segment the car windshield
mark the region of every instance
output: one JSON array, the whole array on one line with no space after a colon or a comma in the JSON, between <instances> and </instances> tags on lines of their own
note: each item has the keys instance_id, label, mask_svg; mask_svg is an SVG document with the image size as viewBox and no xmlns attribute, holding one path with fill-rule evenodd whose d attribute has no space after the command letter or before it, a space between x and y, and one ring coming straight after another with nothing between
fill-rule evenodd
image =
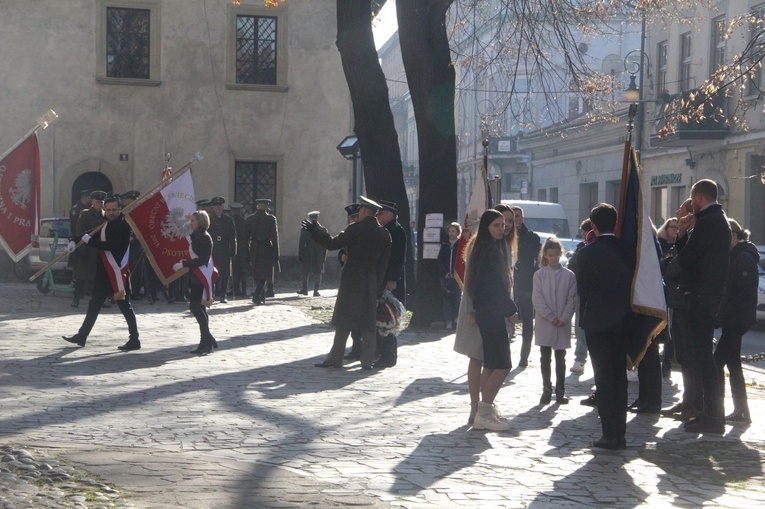
<instances>
[{"instance_id":1,"label":"car windshield","mask_svg":"<svg viewBox=\"0 0 765 509\"><path fill-rule=\"evenodd\" d=\"M70 237L70 226L68 220L41 220L40 237L51 238L57 233L59 238L65 239Z\"/></svg>"}]
</instances>

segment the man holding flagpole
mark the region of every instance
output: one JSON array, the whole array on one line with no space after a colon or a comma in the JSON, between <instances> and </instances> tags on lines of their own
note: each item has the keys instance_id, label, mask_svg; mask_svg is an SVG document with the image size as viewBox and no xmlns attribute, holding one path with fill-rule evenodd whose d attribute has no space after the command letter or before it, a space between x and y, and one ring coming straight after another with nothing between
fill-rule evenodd
<instances>
[{"instance_id":1,"label":"man holding flagpole","mask_svg":"<svg viewBox=\"0 0 765 509\"><path fill-rule=\"evenodd\" d=\"M108 224L92 237L86 233L70 241L67 250L73 252L77 241L82 240L85 244L98 250L98 255L92 293L84 321L78 332L70 337L62 336L65 341L84 347L106 299L112 296L117 303L128 326L129 334L128 342L117 348L123 351L137 350L141 348L135 313L131 307L129 287L127 283L130 234L130 228L124 217L120 212L116 198L111 197L104 200L104 213Z\"/></svg>"}]
</instances>

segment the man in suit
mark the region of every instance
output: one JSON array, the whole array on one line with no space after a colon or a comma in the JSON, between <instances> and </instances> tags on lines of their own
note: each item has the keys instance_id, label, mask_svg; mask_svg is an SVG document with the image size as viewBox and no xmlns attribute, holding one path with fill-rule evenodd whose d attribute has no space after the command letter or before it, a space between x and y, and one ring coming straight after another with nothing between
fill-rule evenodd
<instances>
[{"instance_id":1,"label":"man in suit","mask_svg":"<svg viewBox=\"0 0 765 509\"><path fill-rule=\"evenodd\" d=\"M243 204L238 202L232 202L230 206L231 210L231 216L234 221L237 237L237 251L232 262L232 272L233 292L235 297L242 297L247 295L248 258L249 254L246 248L247 243L244 237L244 229L245 219L242 213Z\"/></svg>"},{"instance_id":2,"label":"man in suit","mask_svg":"<svg viewBox=\"0 0 765 509\"><path fill-rule=\"evenodd\" d=\"M299 240L298 260L301 266L301 280L302 284L301 288L297 293L301 295L308 295L308 282L309 274L313 279L314 286L313 297L320 296L319 291L326 258L327 254L327 250L313 241L309 232L302 228ZM312 211L307 214L310 221L318 223L320 211ZM324 227L317 224L317 228L324 228Z\"/></svg>"},{"instance_id":3,"label":"man in suit","mask_svg":"<svg viewBox=\"0 0 765 509\"><path fill-rule=\"evenodd\" d=\"M541 248L541 241L539 236L525 225L523 209L517 206L512 206L518 243L518 258L514 270L514 296L522 324L522 344L519 367L527 367L532 344L534 324L534 312L532 303L533 275L538 269L538 259Z\"/></svg>"},{"instance_id":4,"label":"man in suit","mask_svg":"<svg viewBox=\"0 0 765 509\"><path fill-rule=\"evenodd\" d=\"M219 196L211 199L211 205L213 212L210 216L210 225L208 231L213 241L213 248L212 255L214 264L219 273L215 293L219 298L221 303L227 303L228 285L231 273L231 259L237 255L237 234L234 220L231 216L223 214L223 206L226 202L225 197Z\"/></svg>"},{"instance_id":5,"label":"man in suit","mask_svg":"<svg viewBox=\"0 0 765 509\"><path fill-rule=\"evenodd\" d=\"M597 406L602 428L602 437L593 443L594 447L616 450L625 448L627 392L626 363L628 330L631 316L630 292L634 269L634 257L613 234L618 214L613 206L602 203L591 209L590 218L596 238L593 243L582 248L578 255L577 281L581 316L580 325L585 331L586 340L593 366L597 397Z\"/></svg>"},{"instance_id":6,"label":"man in suit","mask_svg":"<svg viewBox=\"0 0 765 509\"><path fill-rule=\"evenodd\" d=\"M392 240L389 260L386 271L386 288L406 307L406 288L405 267L407 240L405 231L398 221L398 211L397 204L393 202L380 200L380 204L382 208L377 214L378 221L389 233ZM382 369L395 366L397 362L397 338L395 334L377 337L379 359L374 366Z\"/></svg>"},{"instance_id":7,"label":"man in suit","mask_svg":"<svg viewBox=\"0 0 765 509\"><path fill-rule=\"evenodd\" d=\"M128 342L117 348L123 351L137 350L141 348L135 314L131 306L129 286L127 283L129 248L131 229L120 212L116 199L112 197L104 200L104 208L107 224L93 236L85 233L74 238L69 244L67 249L71 252L80 239L89 246L96 249L98 255L92 294L84 321L78 332L70 337L62 336L65 341L84 347L87 339L107 298L113 297L124 317L128 326L129 334Z\"/></svg>"},{"instance_id":8,"label":"man in suit","mask_svg":"<svg viewBox=\"0 0 765 509\"><path fill-rule=\"evenodd\" d=\"M696 182L691 189L691 203L693 212L678 219L679 229L675 247L678 251L677 262L682 269L679 287L684 290L688 307L690 361L700 382L703 406L701 415L684 423L685 432L724 434L725 426L723 401L713 355L713 336L716 316L719 310L724 293L729 261L731 231L728 220L717 199L717 186L714 181L703 179Z\"/></svg>"},{"instance_id":9,"label":"man in suit","mask_svg":"<svg viewBox=\"0 0 765 509\"><path fill-rule=\"evenodd\" d=\"M327 231L318 228L318 224L304 219L302 227L310 232L314 241L328 250L346 248L347 258L342 269L335 307L331 323L336 327L333 345L326 359L315 366L324 368L341 367L347 339L351 331L360 331L362 335L362 351L360 360L363 369L367 370L372 369L376 354L376 315L377 301L385 286L387 265L391 247L390 235L380 224L374 214L381 208L379 204L362 196L360 200L359 220L351 224L336 236L332 237Z\"/></svg>"},{"instance_id":10,"label":"man in suit","mask_svg":"<svg viewBox=\"0 0 765 509\"><path fill-rule=\"evenodd\" d=\"M251 266L254 280L256 285L252 300L257 306L265 303L266 291L266 282L273 279L274 270L279 268L279 242L277 221L275 217L267 212L271 199L257 199L256 204L256 212L245 219L245 238L249 245Z\"/></svg>"}]
</instances>

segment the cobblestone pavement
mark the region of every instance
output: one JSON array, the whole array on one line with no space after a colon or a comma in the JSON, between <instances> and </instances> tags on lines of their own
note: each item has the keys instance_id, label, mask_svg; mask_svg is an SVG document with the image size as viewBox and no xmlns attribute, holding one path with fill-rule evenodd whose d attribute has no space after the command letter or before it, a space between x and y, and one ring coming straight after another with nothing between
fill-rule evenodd
<instances>
[{"instance_id":1,"label":"cobblestone pavement","mask_svg":"<svg viewBox=\"0 0 765 509\"><path fill-rule=\"evenodd\" d=\"M584 374L566 379L571 404L538 407L542 379L535 358L525 370L513 369L496 403L512 425L511 431L500 433L470 431L466 425L469 408L465 374L467 360L452 351L453 335L442 332L405 332L400 336L399 363L395 368L373 372L362 371L357 362L340 369L314 368L330 348L332 328L313 317L332 308L334 291L320 298L299 297L285 289L264 306L255 307L243 299L213 306L210 325L221 347L203 358L186 353L197 344L198 328L183 305L135 303L143 349L125 354L115 348L126 341L126 326L116 307L103 312L86 347L78 349L59 338L77 331L86 308L71 310L68 297L37 294L33 285L2 283L0 291L0 507L244 508L249 507L585 507L594 506L761 507L765 498L763 413L765 404L761 372L747 371L747 379L760 381L748 390L755 424L727 426L725 436L699 436L683 432L673 420L656 416L630 415L627 451L593 451L588 444L600 435L596 411L577 402L589 393L593 379L589 364ZM665 407L677 401L679 372L664 387ZM631 399L637 395L637 383L630 383ZM519 341L512 344L516 360Z\"/></svg>"}]
</instances>

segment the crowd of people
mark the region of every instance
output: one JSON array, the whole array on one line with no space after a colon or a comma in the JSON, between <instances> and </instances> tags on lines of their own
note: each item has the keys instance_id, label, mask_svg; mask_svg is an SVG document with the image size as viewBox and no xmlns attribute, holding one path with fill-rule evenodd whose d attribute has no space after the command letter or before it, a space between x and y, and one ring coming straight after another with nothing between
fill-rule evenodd
<instances>
[{"instance_id":1,"label":"crowd of people","mask_svg":"<svg viewBox=\"0 0 765 509\"><path fill-rule=\"evenodd\" d=\"M597 407L603 433L592 446L613 450L626 448L626 413L660 414L682 420L682 429L694 433L724 433L726 422L751 422L740 358L742 337L756 320L759 253L737 221L727 218L717 199L717 183L704 179L693 184L690 198L654 233L667 299L669 325L648 344L638 364L639 396L631 405L627 401L629 338L636 322L631 303L631 290L636 268L636 255L614 233L618 218L616 209L608 204L598 204L580 226L583 240L569 257L568 267L560 265L563 247L555 237L549 237L542 246L538 236L523 224L523 209L501 205L484 212L467 248L464 288L461 297L449 284L455 277L455 259L459 225L448 225L448 240L443 244L439 258L445 325L456 328L454 350L469 357L467 376L471 409L467 422L475 429L502 431L511 426L495 406L495 399L512 365L509 348L518 319L522 325L519 367L528 366L532 339L539 348L542 389L539 405L551 404L553 393L558 404L565 404L566 350L572 346L572 329L576 331L575 361L569 371L580 374L589 355L593 365L595 392L581 403ZM668 378L673 361L680 365L684 389L681 402L662 411L662 375ZM724 416L725 368L729 371L734 411ZM552 383L552 358L555 362L555 387ZM723 329L715 345L714 329Z\"/></svg>"}]
</instances>

